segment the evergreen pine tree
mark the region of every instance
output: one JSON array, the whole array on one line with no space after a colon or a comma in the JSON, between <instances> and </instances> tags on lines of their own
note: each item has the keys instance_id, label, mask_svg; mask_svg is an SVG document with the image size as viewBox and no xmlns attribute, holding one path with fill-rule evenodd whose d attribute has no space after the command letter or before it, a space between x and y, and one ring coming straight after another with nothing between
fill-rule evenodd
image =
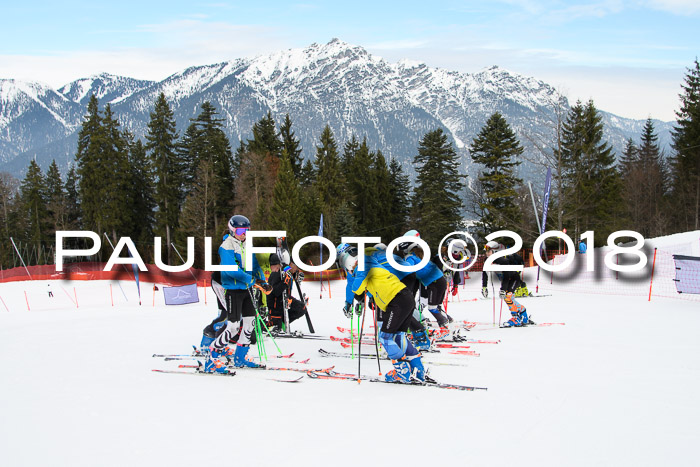
<instances>
[{"instance_id":1,"label":"evergreen pine tree","mask_svg":"<svg viewBox=\"0 0 700 467\"><path fill-rule=\"evenodd\" d=\"M387 236L389 240L396 238L406 232L411 209L410 200L410 180L407 174L403 170L400 164L396 158L392 158L389 167L389 183L388 206L390 206Z\"/></svg>"},{"instance_id":2,"label":"evergreen pine tree","mask_svg":"<svg viewBox=\"0 0 700 467\"><path fill-rule=\"evenodd\" d=\"M314 184L316 178L315 171L314 167L310 160L306 160L303 166L300 178L300 187L308 187Z\"/></svg>"},{"instance_id":3,"label":"evergreen pine tree","mask_svg":"<svg viewBox=\"0 0 700 467\"><path fill-rule=\"evenodd\" d=\"M302 150L299 139L295 135L292 129L292 122L288 113L286 115L283 123L280 127L280 136L282 140L282 152L285 152L289 158L294 176L298 179L301 177L303 165Z\"/></svg>"},{"instance_id":4,"label":"evergreen pine tree","mask_svg":"<svg viewBox=\"0 0 700 467\"><path fill-rule=\"evenodd\" d=\"M66 230L78 230L81 222L80 215L80 208L78 190L78 177L76 172L75 165L71 165L67 175L64 187L66 199Z\"/></svg>"},{"instance_id":5,"label":"evergreen pine tree","mask_svg":"<svg viewBox=\"0 0 700 467\"><path fill-rule=\"evenodd\" d=\"M19 181L10 174L6 172L0 172L0 268L5 269L14 266L13 259L14 258L10 238L18 229L20 223L16 222L16 207L19 185ZM9 229L12 225L12 231Z\"/></svg>"},{"instance_id":6,"label":"evergreen pine tree","mask_svg":"<svg viewBox=\"0 0 700 467\"><path fill-rule=\"evenodd\" d=\"M372 191L374 195L369 206L368 217L371 223L365 227L365 232L374 235L379 235L386 240L389 236L392 226L391 214L392 206L388 203L391 196L391 175L387 166L386 161L381 151L377 149L377 152L372 154L372 165L371 169Z\"/></svg>"},{"instance_id":7,"label":"evergreen pine tree","mask_svg":"<svg viewBox=\"0 0 700 467\"><path fill-rule=\"evenodd\" d=\"M471 157L474 162L485 166L478 178L481 185L483 196L479 203L481 215L478 232L481 237L500 230L519 230L521 218L521 213L516 201L518 194L516 190L523 181L514 175L515 168L521 163L518 159L524 150L509 125L500 113L496 112L488 120L477 136L473 141L471 149Z\"/></svg>"},{"instance_id":8,"label":"evergreen pine tree","mask_svg":"<svg viewBox=\"0 0 700 467\"><path fill-rule=\"evenodd\" d=\"M285 151L283 151L275 185L273 191L273 201L270 211L270 223L269 227L274 230L286 230L288 239L291 244L302 238L303 234L304 226L302 198L300 188L289 157Z\"/></svg>"},{"instance_id":9,"label":"evergreen pine tree","mask_svg":"<svg viewBox=\"0 0 700 467\"><path fill-rule=\"evenodd\" d=\"M360 231L351 208L346 200L343 200L336 211L334 223L334 230L339 238L346 236L357 236Z\"/></svg>"},{"instance_id":10,"label":"evergreen pine tree","mask_svg":"<svg viewBox=\"0 0 700 467\"><path fill-rule=\"evenodd\" d=\"M97 98L93 94L90 98L87 109L87 114L78 135L78 146L76 155L77 173L79 180L78 186L79 202L82 214L83 228L101 233L103 231L99 213L102 208L103 180L105 175L100 165L102 149L105 139L104 131L102 127L102 118L99 111Z\"/></svg>"},{"instance_id":11,"label":"evergreen pine tree","mask_svg":"<svg viewBox=\"0 0 700 467\"><path fill-rule=\"evenodd\" d=\"M451 143L447 142L447 136L442 129L437 129L424 135L418 145L418 154L414 158L417 174L417 185L414 190L413 199L413 216L414 227L434 251L443 236L457 229L460 223L462 204L460 193L464 189L463 176L459 172L459 159Z\"/></svg>"},{"instance_id":12,"label":"evergreen pine tree","mask_svg":"<svg viewBox=\"0 0 700 467\"><path fill-rule=\"evenodd\" d=\"M191 123L187 128L181 139L177 143L176 147L177 157L183 167L181 174L183 186L183 191L182 196L184 200L193 188L197 175L199 161L198 154L197 145L200 133L196 124Z\"/></svg>"},{"instance_id":13,"label":"evergreen pine tree","mask_svg":"<svg viewBox=\"0 0 700 467\"><path fill-rule=\"evenodd\" d=\"M316 147L317 151L314 163L316 170L315 189L324 217L326 237L335 240L334 223L334 218L335 212L342 200L342 185L344 181L340 169L340 163L337 145L330 127L327 124L320 137L320 145Z\"/></svg>"},{"instance_id":14,"label":"evergreen pine tree","mask_svg":"<svg viewBox=\"0 0 700 467\"><path fill-rule=\"evenodd\" d=\"M156 233L165 234L165 243L167 263L172 265L171 243L174 239L183 197L183 185L185 184L186 166L182 159L182 153L178 151L176 125L173 113L168 104L165 95L161 92L156 101L154 111L150 113L145 149L148 151L150 162L153 168L155 179L155 189L153 196L158 208L156 215ZM147 184L150 177L150 167L144 167L144 172L138 174L144 178L143 182Z\"/></svg>"},{"instance_id":15,"label":"evergreen pine tree","mask_svg":"<svg viewBox=\"0 0 700 467\"><path fill-rule=\"evenodd\" d=\"M46 259L41 257L41 245L48 240L48 230L51 226L46 207L47 197L47 191L44 177L41 172L41 170L35 160L31 160L25 177L21 183L20 193L21 207L24 213L26 231L23 236L37 250L37 264Z\"/></svg>"},{"instance_id":16,"label":"evergreen pine tree","mask_svg":"<svg viewBox=\"0 0 700 467\"><path fill-rule=\"evenodd\" d=\"M61 178L60 172L54 159L46 174L46 185L47 213L51 225L48 235L53 236L57 230L66 230L67 220L67 206L66 195Z\"/></svg>"},{"instance_id":17,"label":"evergreen pine tree","mask_svg":"<svg viewBox=\"0 0 700 467\"><path fill-rule=\"evenodd\" d=\"M643 193L641 193L641 186L644 175L639 162L639 149L631 138L627 142L625 149L619 161L618 166L622 182L622 195L625 206L625 219L627 228L638 231L639 227L642 222L641 215L641 211Z\"/></svg>"},{"instance_id":18,"label":"evergreen pine tree","mask_svg":"<svg viewBox=\"0 0 700 467\"><path fill-rule=\"evenodd\" d=\"M212 214L214 233L222 231L221 227L225 226L231 214L234 196L232 189L234 188L233 157L229 141L223 130L223 120L216 118L217 113L215 107L208 101L201 105L201 113L193 121L197 127L198 133L197 141L194 146L199 161L206 159L211 166L213 174L212 186L214 203Z\"/></svg>"},{"instance_id":19,"label":"evergreen pine tree","mask_svg":"<svg viewBox=\"0 0 700 467\"><path fill-rule=\"evenodd\" d=\"M685 82L682 86L683 92L680 96L681 100L681 108L676 113L677 118L676 125L672 131L673 142L672 146L675 152L671 160L673 213L673 231L700 230L700 63L696 58L693 68L688 68L685 78Z\"/></svg>"},{"instance_id":20,"label":"evergreen pine tree","mask_svg":"<svg viewBox=\"0 0 700 467\"><path fill-rule=\"evenodd\" d=\"M623 205L620 191L622 187L620 177L614 165L615 159L610 146L603 139L603 130L602 117L590 100L585 107L579 102L571 109L564 124L562 139L562 160L564 165L563 176L564 204L561 208L564 212L565 227L572 231L574 239L587 230L596 231L596 245L605 244L608 234L618 229Z\"/></svg>"},{"instance_id":21,"label":"evergreen pine tree","mask_svg":"<svg viewBox=\"0 0 700 467\"><path fill-rule=\"evenodd\" d=\"M640 179L642 196L641 203L642 214L638 232L647 238L658 236L664 233L666 225L663 203L665 198L667 178L663 156L658 144L658 137L655 133L653 122L648 119L643 130L638 153L640 169L644 176Z\"/></svg>"},{"instance_id":22,"label":"evergreen pine tree","mask_svg":"<svg viewBox=\"0 0 700 467\"><path fill-rule=\"evenodd\" d=\"M100 224L106 233L111 233L113 242L117 242L122 233L130 232L134 214L131 210L133 195L132 191L131 168L129 162L129 149L126 139L119 129L120 124L112 113L111 106L107 104L104 111L103 126L105 140L102 149L100 163L100 170L102 174L102 185L101 192L102 205L99 212Z\"/></svg>"},{"instance_id":23,"label":"evergreen pine tree","mask_svg":"<svg viewBox=\"0 0 700 467\"><path fill-rule=\"evenodd\" d=\"M133 223L131 233L133 239L143 245L142 251L152 251L155 223L156 225L155 210L157 204L155 200L155 177L152 162L143 143L139 140L133 141L132 135L127 135L133 195L132 200Z\"/></svg>"},{"instance_id":24,"label":"evergreen pine tree","mask_svg":"<svg viewBox=\"0 0 700 467\"><path fill-rule=\"evenodd\" d=\"M214 230L214 207L216 203L214 186L215 178L212 161L205 159L201 159L195 175L196 182L186 197L180 217L180 231L183 236L192 236L201 239L205 237L217 237L221 232ZM197 266L203 265L203 248L201 242L195 242L196 258Z\"/></svg>"},{"instance_id":25,"label":"evergreen pine tree","mask_svg":"<svg viewBox=\"0 0 700 467\"><path fill-rule=\"evenodd\" d=\"M253 139L247 141L246 148L248 152L254 152L261 155L267 155L279 159L283 148L283 144L278 137L274 121L270 112L253 126Z\"/></svg>"},{"instance_id":26,"label":"evergreen pine tree","mask_svg":"<svg viewBox=\"0 0 700 467\"><path fill-rule=\"evenodd\" d=\"M371 154L365 137L353 155L349 155L348 144L346 144L346 156L343 160L343 165L347 164L347 169L342 172L345 176L345 184L347 188L348 195L344 197L343 193L338 193L339 197L347 202L350 201L351 210L357 224L360 233L368 232L376 227L374 223L375 219L372 211L376 197L375 188L376 188L372 174L373 154Z\"/></svg>"}]
</instances>

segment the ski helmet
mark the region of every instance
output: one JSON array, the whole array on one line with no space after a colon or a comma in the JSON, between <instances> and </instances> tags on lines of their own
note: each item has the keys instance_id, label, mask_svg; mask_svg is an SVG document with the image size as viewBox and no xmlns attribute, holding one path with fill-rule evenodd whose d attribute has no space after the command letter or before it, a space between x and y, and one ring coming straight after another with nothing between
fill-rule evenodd
<instances>
[{"instance_id":1,"label":"ski helmet","mask_svg":"<svg viewBox=\"0 0 700 467\"><path fill-rule=\"evenodd\" d=\"M414 248L418 246L418 242L403 242L399 245L399 249L407 252L411 252ZM406 232L403 236L406 237L420 237L419 231L413 229Z\"/></svg>"},{"instance_id":2,"label":"ski helmet","mask_svg":"<svg viewBox=\"0 0 700 467\"><path fill-rule=\"evenodd\" d=\"M470 256L467 250L461 241L452 240L449 245L443 248L443 256L449 260L454 259L460 260L459 259Z\"/></svg>"},{"instance_id":3,"label":"ski helmet","mask_svg":"<svg viewBox=\"0 0 700 467\"><path fill-rule=\"evenodd\" d=\"M245 231L250 229L250 222L248 218L244 216L240 215L235 215L230 218L228 225L228 229L232 234L236 234L236 231L241 232L237 235L242 235Z\"/></svg>"},{"instance_id":4,"label":"ski helmet","mask_svg":"<svg viewBox=\"0 0 700 467\"><path fill-rule=\"evenodd\" d=\"M487 251L491 250L494 251L499 251L505 248L504 247L504 246L494 241L490 241L484 246L484 250Z\"/></svg>"},{"instance_id":5,"label":"ski helmet","mask_svg":"<svg viewBox=\"0 0 700 467\"><path fill-rule=\"evenodd\" d=\"M346 243L344 243L339 245L336 249L337 255L337 261L340 266L348 271L352 271L357 263L357 248Z\"/></svg>"},{"instance_id":6,"label":"ski helmet","mask_svg":"<svg viewBox=\"0 0 700 467\"><path fill-rule=\"evenodd\" d=\"M379 244L374 245L374 248L378 249L383 251L387 249L387 247L386 245L382 243L377 243Z\"/></svg>"}]
</instances>

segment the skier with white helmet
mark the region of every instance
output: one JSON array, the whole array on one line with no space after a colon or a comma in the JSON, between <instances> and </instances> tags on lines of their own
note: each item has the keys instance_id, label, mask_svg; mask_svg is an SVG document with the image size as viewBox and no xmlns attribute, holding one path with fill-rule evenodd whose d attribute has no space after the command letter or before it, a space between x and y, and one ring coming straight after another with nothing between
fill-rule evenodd
<instances>
[{"instance_id":1,"label":"skier with white helmet","mask_svg":"<svg viewBox=\"0 0 700 467\"><path fill-rule=\"evenodd\" d=\"M374 247L378 250L373 252L371 256L375 257L379 265L383 267L396 276L406 286L409 291L413 291L417 280L415 273L396 270L388 261L386 253L386 245L382 244L378 244ZM409 323L409 328L411 331L414 346L419 350L426 351L430 349L431 343L427 331L424 326L412 313ZM411 266L406 262L399 256L394 253L393 258L395 262L402 266ZM379 317L377 321L383 321Z\"/></svg>"},{"instance_id":2,"label":"skier with white helmet","mask_svg":"<svg viewBox=\"0 0 700 467\"><path fill-rule=\"evenodd\" d=\"M416 272L416 276L420 284L420 291L421 299L427 301L429 313L436 319L440 329L436 338L443 338L449 334L448 323L453 320L442 308L442 302L444 298L447 286L447 283L442 271L433 261L429 261L423 268ZM413 266L422 262L423 252L416 242L406 242L399 245L400 250L404 251L406 255L405 261ZM420 237L420 234L415 230L410 230L403 235L406 237Z\"/></svg>"}]
</instances>

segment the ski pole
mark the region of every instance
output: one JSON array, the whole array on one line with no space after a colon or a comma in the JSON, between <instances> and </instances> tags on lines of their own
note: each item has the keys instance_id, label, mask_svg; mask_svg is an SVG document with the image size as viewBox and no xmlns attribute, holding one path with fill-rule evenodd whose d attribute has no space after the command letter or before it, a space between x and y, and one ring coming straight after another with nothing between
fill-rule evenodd
<instances>
[{"instance_id":1,"label":"ski pole","mask_svg":"<svg viewBox=\"0 0 700 467\"><path fill-rule=\"evenodd\" d=\"M495 293L493 275L492 273L488 273L491 279L492 295L493 309L493 325L495 328L496 323L495 322ZM499 323L500 326L500 321ZM500 320L500 316L499 319Z\"/></svg>"},{"instance_id":2,"label":"ski pole","mask_svg":"<svg viewBox=\"0 0 700 467\"><path fill-rule=\"evenodd\" d=\"M363 333L365 316L366 312L367 297L365 293L364 300L364 305L362 311L362 323L360 329L358 344L358 374L357 378L359 384L361 380L360 378L361 372L361 346ZM359 316L358 319L359 321Z\"/></svg>"},{"instance_id":3,"label":"ski pole","mask_svg":"<svg viewBox=\"0 0 700 467\"><path fill-rule=\"evenodd\" d=\"M281 356L283 353L277 344L269 329L266 324L262 321L261 320L263 327L264 327L266 332L273 342ZM252 300L256 314L256 316L260 316L259 314L257 301L254 297L254 295L251 289L251 287L247 287Z\"/></svg>"},{"instance_id":4,"label":"ski pole","mask_svg":"<svg viewBox=\"0 0 700 467\"><path fill-rule=\"evenodd\" d=\"M502 311L503 299L501 299L500 302L499 320L499 326L500 326L502 321L501 320Z\"/></svg>"},{"instance_id":5,"label":"ski pole","mask_svg":"<svg viewBox=\"0 0 700 467\"><path fill-rule=\"evenodd\" d=\"M260 326L260 319L259 315L256 315L255 322L255 327L256 341L258 352L259 357L261 361L267 361L267 356L266 354Z\"/></svg>"},{"instance_id":6,"label":"ski pole","mask_svg":"<svg viewBox=\"0 0 700 467\"><path fill-rule=\"evenodd\" d=\"M351 358L355 359L354 358L354 308L354 304L351 310L351 314L350 318L351 322Z\"/></svg>"},{"instance_id":7,"label":"ski pole","mask_svg":"<svg viewBox=\"0 0 700 467\"><path fill-rule=\"evenodd\" d=\"M381 376L382 375L380 363L379 358L378 334L377 317L377 308L376 303L375 301L375 306L373 309L375 336L375 350L378 368L379 376Z\"/></svg>"}]
</instances>

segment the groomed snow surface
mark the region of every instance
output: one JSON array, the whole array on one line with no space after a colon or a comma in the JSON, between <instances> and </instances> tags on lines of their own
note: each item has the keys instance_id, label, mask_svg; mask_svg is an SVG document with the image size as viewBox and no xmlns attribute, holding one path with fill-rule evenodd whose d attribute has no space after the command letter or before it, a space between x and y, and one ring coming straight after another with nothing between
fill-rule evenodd
<instances>
[{"instance_id":1,"label":"groomed snow surface","mask_svg":"<svg viewBox=\"0 0 700 467\"><path fill-rule=\"evenodd\" d=\"M459 363L464 366L432 366L430 375L441 381L489 388L472 392L349 381L320 381L307 378L293 384L260 379L260 371L239 372L234 378L153 373L154 368L176 368L179 363L151 357L155 353L187 353L200 341L202 328L218 314L212 291L200 289L200 305L164 306L160 290L154 300L151 286L142 283L143 305L138 306L134 282L88 282L20 282L0 284L0 294L9 311L0 303L0 463L4 466L32 466L353 465L447 465L620 466L698 465L697 445L700 440L700 307L697 302L563 293L521 300L536 322L566 322L561 326L502 329L483 324L467 332L472 339L501 339L500 344L472 344L480 357L429 353L428 360ZM335 328L351 324L342 314L343 282L332 283L332 298L319 299L319 283L304 283L314 323L318 335L341 335ZM357 360L319 357L318 348L347 353L336 341L278 339L281 349L319 369L335 364L337 371L357 372ZM495 302L479 299L480 274L474 274L460 293L461 302L449 302L448 311L455 319L492 322ZM377 377L377 361L362 359L362 374ZM293 323L293 329L307 331L304 319ZM275 354L273 342L266 340L267 353ZM391 369L388 361L381 361L382 373ZM24 291L33 310L27 312ZM496 320L501 306L495 301ZM111 306L110 283L115 304Z\"/></svg>"}]
</instances>

